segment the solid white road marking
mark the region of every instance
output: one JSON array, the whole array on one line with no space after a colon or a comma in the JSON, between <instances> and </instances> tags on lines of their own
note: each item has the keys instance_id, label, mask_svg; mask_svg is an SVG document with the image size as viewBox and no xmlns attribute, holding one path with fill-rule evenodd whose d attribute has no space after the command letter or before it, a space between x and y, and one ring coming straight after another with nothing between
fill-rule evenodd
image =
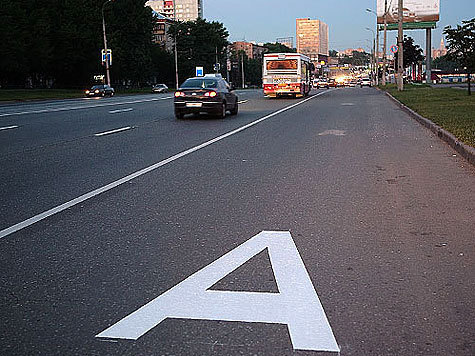
<instances>
[{"instance_id":1,"label":"solid white road marking","mask_svg":"<svg viewBox=\"0 0 475 356\"><path fill-rule=\"evenodd\" d=\"M133 111L133 108L128 108L126 109L122 109L109 111L110 114L114 114L118 113L127 112Z\"/></svg>"},{"instance_id":2,"label":"solid white road marking","mask_svg":"<svg viewBox=\"0 0 475 356\"><path fill-rule=\"evenodd\" d=\"M2 238L36 223L48 217L56 214L83 202L91 198L103 193L163 166L174 161L215 143L238 133L260 123L261 122L280 114L302 104L319 96L332 91L333 90L322 92L279 110L266 116L234 130L203 143L168 158L120 179L102 187L82 195L72 200L50 209L21 222L0 231L0 238Z\"/></svg>"},{"instance_id":3,"label":"solid white road marking","mask_svg":"<svg viewBox=\"0 0 475 356\"><path fill-rule=\"evenodd\" d=\"M165 97L163 98L158 98L137 100L121 102L106 103L93 105L89 105L68 107L53 108L38 110L20 112L8 113L0 113L0 117L13 116L23 115L30 114L36 114L52 112L57 112L66 111L87 109L101 107L123 105L130 104L134 104L146 102L158 101L163 100L171 99L174 97Z\"/></svg>"},{"instance_id":4,"label":"solid white road marking","mask_svg":"<svg viewBox=\"0 0 475 356\"><path fill-rule=\"evenodd\" d=\"M19 127L17 126L8 126L6 127L0 127L0 131L3 130L14 129Z\"/></svg>"},{"instance_id":5,"label":"solid white road marking","mask_svg":"<svg viewBox=\"0 0 475 356\"><path fill-rule=\"evenodd\" d=\"M243 104L248 102L250 100L241 100L243 101L238 101L238 104Z\"/></svg>"},{"instance_id":6,"label":"solid white road marking","mask_svg":"<svg viewBox=\"0 0 475 356\"><path fill-rule=\"evenodd\" d=\"M105 132L94 134L94 136L98 137L103 136L120 132L132 129L133 128L129 126L127 127L121 128Z\"/></svg>"},{"instance_id":7,"label":"solid white road marking","mask_svg":"<svg viewBox=\"0 0 475 356\"><path fill-rule=\"evenodd\" d=\"M285 324L287 325L294 349L303 350L339 352L340 351L322 306L303 262L290 233L281 231L263 231L197 272L99 334L95 337L136 340L167 318L173 318ZM243 292L208 290L217 282L266 248L269 254L279 293Z\"/></svg>"}]
</instances>

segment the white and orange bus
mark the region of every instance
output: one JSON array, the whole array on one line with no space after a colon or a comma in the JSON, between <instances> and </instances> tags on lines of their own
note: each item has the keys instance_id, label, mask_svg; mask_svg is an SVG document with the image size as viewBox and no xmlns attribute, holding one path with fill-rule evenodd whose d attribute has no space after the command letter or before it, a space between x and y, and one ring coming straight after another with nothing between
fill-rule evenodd
<instances>
[{"instance_id":1,"label":"white and orange bus","mask_svg":"<svg viewBox=\"0 0 475 356\"><path fill-rule=\"evenodd\" d=\"M311 79L314 66L309 57L296 53L273 53L264 55L263 72L263 83L264 95L271 97L284 96L289 96L300 97L308 95L311 89Z\"/></svg>"}]
</instances>

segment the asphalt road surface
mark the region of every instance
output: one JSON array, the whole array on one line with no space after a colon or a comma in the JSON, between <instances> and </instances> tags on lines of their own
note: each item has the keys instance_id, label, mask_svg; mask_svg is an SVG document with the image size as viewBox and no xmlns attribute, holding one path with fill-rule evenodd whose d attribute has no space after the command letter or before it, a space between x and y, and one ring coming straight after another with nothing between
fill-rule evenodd
<instances>
[{"instance_id":1,"label":"asphalt road surface","mask_svg":"<svg viewBox=\"0 0 475 356\"><path fill-rule=\"evenodd\" d=\"M222 120L205 117L174 119L171 94L0 105L0 319L0 350L2 355L300 355L388 355L475 355L475 169L432 133L419 125L377 90L370 88L348 88L313 92L309 99L265 99L259 90L239 91L240 113Z\"/></svg>"}]
</instances>

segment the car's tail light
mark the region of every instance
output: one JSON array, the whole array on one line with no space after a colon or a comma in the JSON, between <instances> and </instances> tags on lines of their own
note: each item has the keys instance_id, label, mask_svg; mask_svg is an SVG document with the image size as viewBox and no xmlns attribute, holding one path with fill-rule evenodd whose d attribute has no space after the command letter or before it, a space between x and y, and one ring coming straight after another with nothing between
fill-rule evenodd
<instances>
[{"instance_id":1,"label":"car's tail light","mask_svg":"<svg viewBox=\"0 0 475 356\"><path fill-rule=\"evenodd\" d=\"M97 88L95 91L96 94L100 92L99 91Z\"/></svg>"},{"instance_id":2,"label":"car's tail light","mask_svg":"<svg viewBox=\"0 0 475 356\"><path fill-rule=\"evenodd\" d=\"M180 91L176 91L178 92L175 92L175 97L184 97L185 95L185 93Z\"/></svg>"},{"instance_id":3,"label":"car's tail light","mask_svg":"<svg viewBox=\"0 0 475 356\"><path fill-rule=\"evenodd\" d=\"M208 92L207 92L203 95L206 97L214 97L218 94L214 91L210 91Z\"/></svg>"}]
</instances>

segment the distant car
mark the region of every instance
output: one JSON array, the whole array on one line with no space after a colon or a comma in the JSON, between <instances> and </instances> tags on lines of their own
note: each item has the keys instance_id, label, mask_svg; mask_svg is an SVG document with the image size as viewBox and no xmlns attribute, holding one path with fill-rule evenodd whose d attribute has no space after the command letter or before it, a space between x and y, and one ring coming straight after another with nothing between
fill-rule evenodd
<instances>
[{"instance_id":1,"label":"distant car","mask_svg":"<svg viewBox=\"0 0 475 356\"><path fill-rule=\"evenodd\" d=\"M366 86L371 87L371 80L368 78L362 78L360 83L360 87Z\"/></svg>"},{"instance_id":2,"label":"distant car","mask_svg":"<svg viewBox=\"0 0 475 356\"><path fill-rule=\"evenodd\" d=\"M352 87L356 87L357 83L357 81L353 79L351 81L350 79L349 86Z\"/></svg>"},{"instance_id":3,"label":"distant car","mask_svg":"<svg viewBox=\"0 0 475 356\"><path fill-rule=\"evenodd\" d=\"M108 85L95 85L90 88L91 89L85 90L85 93L86 97L102 96L103 97L107 95L112 97L115 93L114 88Z\"/></svg>"},{"instance_id":4,"label":"distant car","mask_svg":"<svg viewBox=\"0 0 475 356\"><path fill-rule=\"evenodd\" d=\"M175 111L175 118L182 119L185 114L197 114L204 113L214 115L220 118L224 118L228 110L232 116L238 114L238 98L231 86L219 75L206 75L208 76L190 78L185 81L175 93L174 105Z\"/></svg>"},{"instance_id":5,"label":"distant car","mask_svg":"<svg viewBox=\"0 0 475 356\"><path fill-rule=\"evenodd\" d=\"M336 88L337 86L336 80L334 79L329 79L328 81L329 87L331 87Z\"/></svg>"},{"instance_id":6,"label":"distant car","mask_svg":"<svg viewBox=\"0 0 475 356\"><path fill-rule=\"evenodd\" d=\"M317 84L317 89L326 88L327 90L330 86L329 85L329 83L327 79L320 79L318 83Z\"/></svg>"},{"instance_id":7,"label":"distant car","mask_svg":"<svg viewBox=\"0 0 475 356\"><path fill-rule=\"evenodd\" d=\"M168 88L169 89L165 84L154 84L156 85L152 86L152 92L155 93L164 93L168 92Z\"/></svg>"}]
</instances>

